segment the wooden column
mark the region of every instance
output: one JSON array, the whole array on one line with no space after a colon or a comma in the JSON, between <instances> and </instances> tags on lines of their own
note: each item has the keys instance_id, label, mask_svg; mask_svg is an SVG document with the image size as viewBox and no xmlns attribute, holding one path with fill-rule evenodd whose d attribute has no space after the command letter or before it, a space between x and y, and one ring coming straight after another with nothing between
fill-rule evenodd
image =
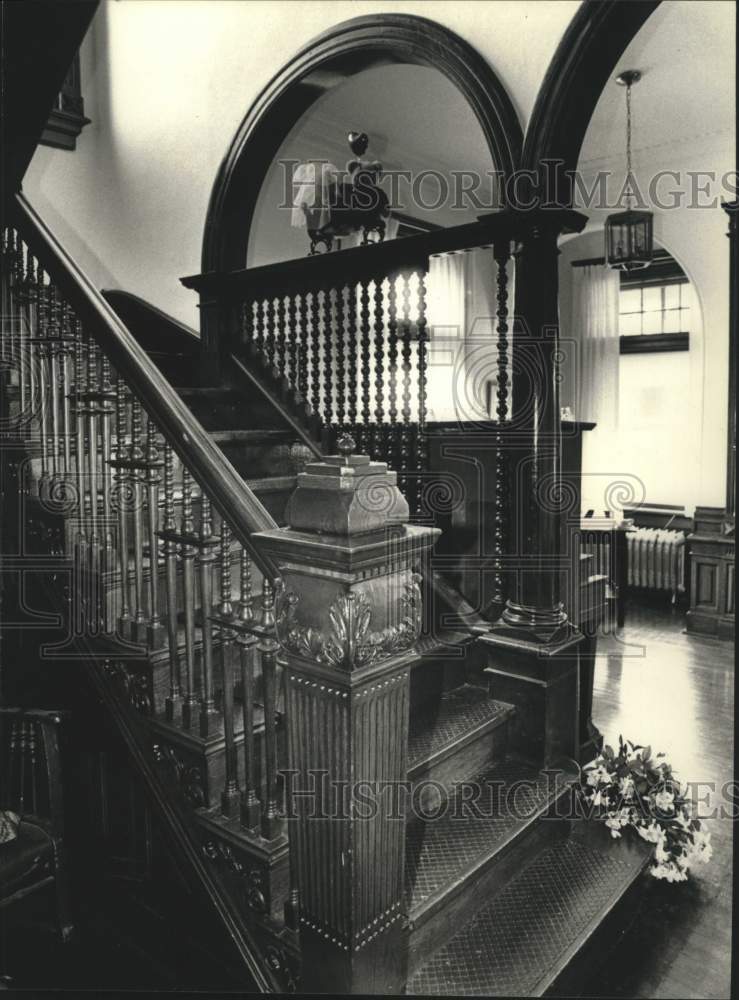
<instances>
[{"instance_id":1,"label":"wooden column","mask_svg":"<svg viewBox=\"0 0 739 1000\"><path fill-rule=\"evenodd\" d=\"M352 453L351 438L340 439L341 454L307 466L286 510L289 528L262 533L256 538L282 570L276 599L276 634L287 662L285 673L288 736L289 832L302 946L304 991L319 993L399 993L405 981L402 926L405 826L401 784L406 780L409 689L409 676L421 623L421 595L414 569L439 533L436 529L406 526L408 507L386 465Z\"/></svg>"},{"instance_id":2,"label":"wooden column","mask_svg":"<svg viewBox=\"0 0 739 1000\"><path fill-rule=\"evenodd\" d=\"M563 520L570 510L569 490L563 488L561 427L559 395L558 265L558 238L564 229L582 229L585 219L577 214L541 211L522 214L522 230L515 258L515 304L513 330L513 385L512 416L508 434L518 444L513 454L510 554L517 567L510 575L509 596L500 617L483 641L489 652L487 672L494 697L514 703L518 710L518 723L513 742L514 749L538 763L552 763L559 755L576 756L578 745L578 648L583 638L564 606L565 580L569 560L562 550Z\"/></svg>"}]
</instances>

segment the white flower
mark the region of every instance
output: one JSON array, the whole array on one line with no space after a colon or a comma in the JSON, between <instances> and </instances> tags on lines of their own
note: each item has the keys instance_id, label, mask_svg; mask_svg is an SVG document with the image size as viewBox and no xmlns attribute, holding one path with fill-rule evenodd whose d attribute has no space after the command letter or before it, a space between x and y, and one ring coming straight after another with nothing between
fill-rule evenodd
<instances>
[{"instance_id":1,"label":"white flower","mask_svg":"<svg viewBox=\"0 0 739 1000\"><path fill-rule=\"evenodd\" d=\"M611 831L612 838L618 838L621 836L620 829L622 825L618 816L610 816L605 819L605 824Z\"/></svg>"},{"instance_id":2,"label":"white flower","mask_svg":"<svg viewBox=\"0 0 739 1000\"><path fill-rule=\"evenodd\" d=\"M657 843L663 838L663 832L659 826L653 821L649 826L638 826L637 829L638 834L645 840L651 843Z\"/></svg>"},{"instance_id":3,"label":"white flower","mask_svg":"<svg viewBox=\"0 0 739 1000\"><path fill-rule=\"evenodd\" d=\"M694 840L692 844L688 846L689 863L691 864L696 861L700 861L706 863L711 859L713 852L710 835L707 831L699 830L694 832Z\"/></svg>"},{"instance_id":4,"label":"white flower","mask_svg":"<svg viewBox=\"0 0 739 1000\"><path fill-rule=\"evenodd\" d=\"M658 864L651 868L651 875L656 878L665 880L669 882L678 882L687 880L687 871L681 869L672 862Z\"/></svg>"},{"instance_id":5,"label":"white flower","mask_svg":"<svg viewBox=\"0 0 739 1000\"><path fill-rule=\"evenodd\" d=\"M633 798L635 788L633 779L630 775L620 779L620 790L623 797L627 801Z\"/></svg>"},{"instance_id":6,"label":"white flower","mask_svg":"<svg viewBox=\"0 0 739 1000\"><path fill-rule=\"evenodd\" d=\"M598 765L588 770L587 777L587 784L593 787L595 787L600 784L611 784L611 776L607 769L603 765Z\"/></svg>"},{"instance_id":7,"label":"white flower","mask_svg":"<svg viewBox=\"0 0 739 1000\"><path fill-rule=\"evenodd\" d=\"M660 837L656 843L655 858L659 863L669 862L670 856L664 847L664 835L662 831L660 831Z\"/></svg>"},{"instance_id":8,"label":"white flower","mask_svg":"<svg viewBox=\"0 0 739 1000\"><path fill-rule=\"evenodd\" d=\"M678 823L683 830L688 831L690 827L691 818L685 811L681 811L677 816L676 819Z\"/></svg>"},{"instance_id":9,"label":"white flower","mask_svg":"<svg viewBox=\"0 0 739 1000\"><path fill-rule=\"evenodd\" d=\"M657 808L664 812L672 811L673 801L674 803L674 797L673 793L666 790L662 790L655 795L655 803Z\"/></svg>"}]
</instances>

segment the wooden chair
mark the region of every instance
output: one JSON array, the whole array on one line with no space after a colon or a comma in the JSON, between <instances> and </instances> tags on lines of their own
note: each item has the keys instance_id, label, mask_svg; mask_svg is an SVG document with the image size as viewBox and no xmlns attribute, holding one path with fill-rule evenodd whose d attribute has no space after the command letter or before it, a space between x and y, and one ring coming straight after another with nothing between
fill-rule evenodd
<instances>
[{"instance_id":1,"label":"wooden chair","mask_svg":"<svg viewBox=\"0 0 739 1000\"><path fill-rule=\"evenodd\" d=\"M0 809L16 812L21 820L16 839L0 845L0 911L47 886L54 885L56 905L55 921L64 942L72 935L64 837L62 788L58 733L61 717L59 712L0 708Z\"/></svg>"}]
</instances>

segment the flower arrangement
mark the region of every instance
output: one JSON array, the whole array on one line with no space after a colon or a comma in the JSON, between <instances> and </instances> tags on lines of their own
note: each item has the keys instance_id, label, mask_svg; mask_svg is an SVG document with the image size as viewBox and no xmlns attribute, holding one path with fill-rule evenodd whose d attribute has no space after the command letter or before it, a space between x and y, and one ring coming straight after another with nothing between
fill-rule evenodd
<instances>
[{"instance_id":1,"label":"flower arrangement","mask_svg":"<svg viewBox=\"0 0 739 1000\"><path fill-rule=\"evenodd\" d=\"M614 838L620 838L623 828L632 827L644 840L655 844L655 854L650 872L653 877L671 882L686 881L690 867L697 861L708 862L712 854L710 836L694 813L694 803L685 796L671 766L660 752L653 756L651 748L624 741L620 735L617 754L610 746L605 746L601 755L583 769L581 777L582 793L587 805L595 808Z\"/></svg>"}]
</instances>

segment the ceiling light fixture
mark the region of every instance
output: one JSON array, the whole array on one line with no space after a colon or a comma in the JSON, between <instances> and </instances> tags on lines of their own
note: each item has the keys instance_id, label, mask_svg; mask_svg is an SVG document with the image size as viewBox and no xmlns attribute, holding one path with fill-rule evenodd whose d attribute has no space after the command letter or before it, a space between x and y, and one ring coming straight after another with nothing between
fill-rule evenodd
<instances>
[{"instance_id":1,"label":"ceiling light fixture","mask_svg":"<svg viewBox=\"0 0 739 1000\"><path fill-rule=\"evenodd\" d=\"M653 247L653 216L651 212L633 209L634 192L633 183L631 141L632 122L631 107L631 87L641 79L641 73L637 70L628 70L621 73L616 79L617 84L626 88L626 145L627 179L626 211L613 214L606 219L605 228L605 259L608 266L619 270L630 271L646 267L651 263Z\"/></svg>"}]
</instances>

